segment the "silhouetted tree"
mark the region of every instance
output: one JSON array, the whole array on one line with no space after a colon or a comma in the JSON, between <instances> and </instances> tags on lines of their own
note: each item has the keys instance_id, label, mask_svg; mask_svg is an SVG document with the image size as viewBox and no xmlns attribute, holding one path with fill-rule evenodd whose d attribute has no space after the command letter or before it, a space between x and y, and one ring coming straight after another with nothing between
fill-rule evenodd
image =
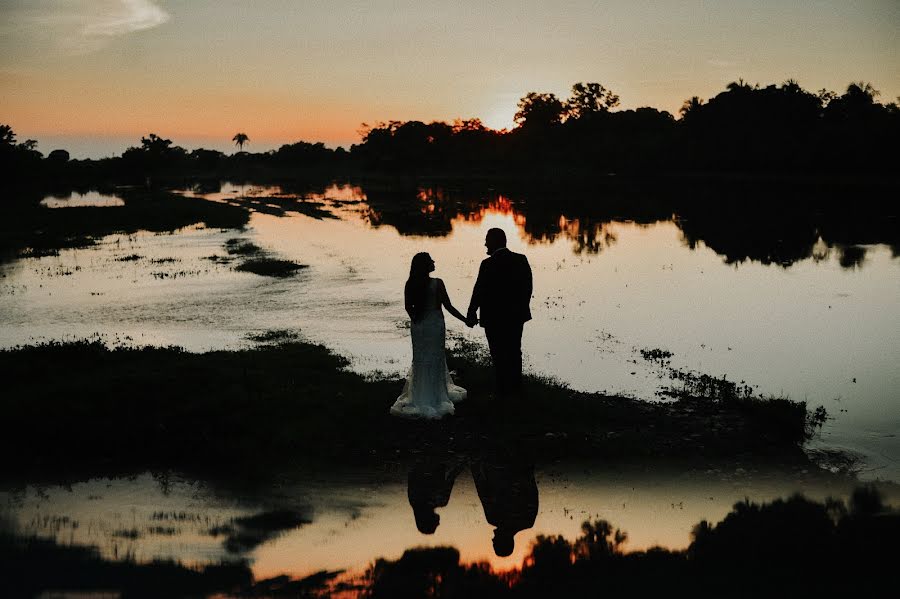
<instances>
[{"instance_id":1,"label":"silhouetted tree","mask_svg":"<svg viewBox=\"0 0 900 599\"><path fill-rule=\"evenodd\" d=\"M619 105L619 97L599 83L577 83L572 86L572 94L565 104L565 114L567 119L576 119L588 117L600 112L607 112Z\"/></svg>"},{"instance_id":2,"label":"silhouetted tree","mask_svg":"<svg viewBox=\"0 0 900 599\"><path fill-rule=\"evenodd\" d=\"M0 165L9 179L15 181L22 181L41 178L42 162L43 155L35 149L38 142L32 139L16 144L16 134L10 125L2 124L0 128Z\"/></svg>"},{"instance_id":3,"label":"silhouetted tree","mask_svg":"<svg viewBox=\"0 0 900 599\"><path fill-rule=\"evenodd\" d=\"M691 118L689 116L696 114L698 110L703 104L705 101L697 96L693 96L685 101L679 111L679 113L683 119Z\"/></svg>"},{"instance_id":4,"label":"silhouetted tree","mask_svg":"<svg viewBox=\"0 0 900 599\"><path fill-rule=\"evenodd\" d=\"M16 140L16 135L11 126L4 124L0 124L0 145L11 146L15 144Z\"/></svg>"},{"instance_id":5,"label":"silhouetted tree","mask_svg":"<svg viewBox=\"0 0 900 599\"><path fill-rule=\"evenodd\" d=\"M514 121L522 128L546 128L560 123L565 113L565 107L555 94L545 93L529 92L517 103L517 111L514 116Z\"/></svg>"},{"instance_id":6,"label":"silhouetted tree","mask_svg":"<svg viewBox=\"0 0 900 599\"><path fill-rule=\"evenodd\" d=\"M150 133L147 137L141 137L141 148L131 147L122 154L122 163L125 170L133 176L146 177L178 172L186 166L187 152L184 148L172 145L172 140L163 138L154 133Z\"/></svg>"},{"instance_id":7,"label":"silhouetted tree","mask_svg":"<svg viewBox=\"0 0 900 599\"><path fill-rule=\"evenodd\" d=\"M241 152L243 149L243 145L250 140L247 134L240 132L235 135L232 139L239 148Z\"/></svg>"},{"instance_id":8,"label":"silhouetted tree","mask_svg":"<svg viewBox=\"0 0 900 599\"><path fill-rule=\"evenodd\" d=\"M63 149L56 149L51 151L47 157L48 160L55 163L64 163L70 161L70 156L69 152Z\"/></svg>"},{"instance_id":9,"label":"silhouetted tree","mask_svg":"<svg viewBox=\"0 0 900 599\"><path fill-rule=\"evenodd\" d=\"M211 150L199 148L192 151L189 156L196 167L204 171L212 170L220 168L224 163L226 157L224 153L216 150Z\"/></svg>"}]
</instances>

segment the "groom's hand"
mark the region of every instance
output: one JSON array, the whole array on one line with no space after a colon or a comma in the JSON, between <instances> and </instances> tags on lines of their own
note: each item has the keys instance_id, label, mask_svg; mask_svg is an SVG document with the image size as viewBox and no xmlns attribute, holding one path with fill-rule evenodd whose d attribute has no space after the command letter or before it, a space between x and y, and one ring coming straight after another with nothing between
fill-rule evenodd
<instances>
[{"instance_id":1,"label":"groom's hand","mask_svg":"<svg viewBox=\"0 0 900 599\"><path fill-rule=\"evenodd\" d=\"M477 323L478 322L477 318L473 315L468 315L466 321L466 325L470 328L474 327Z\"/></svg>"}]
</instances>

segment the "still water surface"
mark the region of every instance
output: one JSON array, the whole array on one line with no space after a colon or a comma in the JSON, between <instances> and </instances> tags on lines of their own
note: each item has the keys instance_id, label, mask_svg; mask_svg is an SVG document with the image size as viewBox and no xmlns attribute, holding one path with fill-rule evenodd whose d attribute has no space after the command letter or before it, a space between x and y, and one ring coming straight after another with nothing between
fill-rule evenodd
<instances>
[{"instance_id":1,"label":"still water surface","mask_svg":"<svg viewBox=\"0 0 900 599\"><path fill-rule=\"evenodd\" d=\"M454 195L441 189L418 188L399 203L386 192L344 185L304 194L304 214L281 209L293 193L277 188L225 185L218 189L183 193L254 208L246 229L219 230L198 224L168 234L142 233L103 236L95 246L0 263L0 343L4 346L101 334L111 343L177 345L196 351L249 345L249 334L288 329L351 358L353 370L398 375L398 384L412 357L401 294L411 257L420 250L431 253L455 305L464 312L490 226L505 229L512 249L526 254L534 271L533 321L526 326L524 340L528 371L554 377L578 389L653 399L670 383L667 368L644 360L639 350L658 348L672 352L671 367L747 382L758 394L785 395L827 408L832 417L815 446L848 450L864 458L861 478L900 481L900 401L900 262L896 244L837 241L805 231L798 245L780 238L745 251L724 226L709 233L695 219L670 212L602 215L567 213L565 207L531 210L527 204L489 190ZM741 468L673 470L557 463L536 465L540 504L534 527L516 535L516 551L506 559L493 555L490 528L469 470L459 473L434 536L417 532L407 494L406 467L342 475L294 474L273 488L247 493L196 481L141 476L125 479L97 479L66 486L8 485L0 490L0 525L19 534L44 536L65 543L95 545L107 558L174 558L193 565L247 557L257 579L284 573L299 577L327 568L359 573L376 557L396 558L412 546L454 545L464 561L486 560L499 570L519 566L536 534L560 534L574 540L584 519L602 517L629 533L628 551L659 545L683 549L699 520L719 521L744 496L760 502L802 491L812 499L847 498L852 482L803 472L746 471ZM252 546L229 547L227 531L243 519L274 510L290 510L304 520ZM239 260L227 252L235 239L256 244L268 256L309 265L290 278L271 278L233 270ZM44 199L45 208L76 209L83 204L120 209L123 199L94 193L81 197ZM449 336L483 344L483 333L448 319Z\"/></svg>"},{"instance_id":2,"label":"still water surface","mask_svg":"<svg viewBox=\"0 0 900 599\"><path fill-rule=\"evenodd\" d=\"M62 487L28 486L0 490L0 523L3 529L25 537L35 535L65 545L96 546L102 557L112 560L178 560L189 566L247 559L257 580L285 574L300 578L322 570L346 570L348 576L360 576L375 558L398 559L408 547L452 546L459 549L462 562L486 561L499 571L520 567L537 535L560 535L574 541L584 520L605 519L628 534L627 552L659 546L677 550L689 546L691 529L703 519L718 523L745 496L764 503L802 491L806 497L819 502L831 497L846 501L852 489L850 481L839 482L810 473L788 473L762 470L738 471L726 468L695 471L550 464L539 467L534 474L539 493L539 511L532 527L515 534L515 549L509 557L496 557L492 547L492 530L469 469L463 469L454 482L447 506L437 509L441 521L433 535L419 533L408 498L405 471L342 472L339 478L321 473L296 474L271 488L242 492L173 477L161 480L148 474L126 479L95 479ZM276 530L255 540L241 539L241 520L287 511L297 515L299 522ZM900 495L889 489L884 500L896 505Z\"/></svg>"}]
</instances>

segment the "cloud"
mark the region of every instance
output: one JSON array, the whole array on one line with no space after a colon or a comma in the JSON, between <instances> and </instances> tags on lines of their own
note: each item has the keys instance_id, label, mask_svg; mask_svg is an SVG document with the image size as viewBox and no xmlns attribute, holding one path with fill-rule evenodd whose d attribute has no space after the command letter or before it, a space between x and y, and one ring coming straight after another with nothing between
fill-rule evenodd
<instances>
[{"instance_id":1,"label":"cloud","mask_svg":"<svg viewBox=\"0 0 900 599\"><path fill-rule=\"evenodd\" d=\"M35 5L12 16L13 23L18 20L23 24L30 24L38 30L32 32L36 39L51 39L53 44L67 51L79 54L88 53L101 49L113 41L132 33L152 29L168 22L172 16L152 0L38 0Z\"/></svg>"},{"instance_id":2,"label":"cloud","mask_svg":"<svg viewBox=\"0 0 900 599\"><path fill-rule=\"evenodd\" d=\"M86 24L81 33L86 37L112 37L124 35L133 32L151 29L167 22L170 18L169 14L149 0L119 0L117 9L98 17L96 21Z\"/></svg>"}]
</instances>

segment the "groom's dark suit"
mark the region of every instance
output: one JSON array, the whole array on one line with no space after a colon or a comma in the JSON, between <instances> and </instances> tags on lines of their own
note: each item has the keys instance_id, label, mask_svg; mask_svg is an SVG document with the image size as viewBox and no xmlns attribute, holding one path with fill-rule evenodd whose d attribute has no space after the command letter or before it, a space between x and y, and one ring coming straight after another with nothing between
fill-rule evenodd
<instances>
[{"instance_id":1,"label":"groom's dark suit","mask_svg":"<svg viewBox=\"0 0 900 599\"><path fill-rule=\"evenodd\" d=\"M521 341L524 323L532 318L529 305L532 293L532 272L526 257L504 247L496 250L481 263L468 311L468 317L474 319L476 312L480 310L480 324L484 328L490 349L496 377L498 396L505 397L520 392L522 379L522 362Z\"/></svg>"}]
</instances>

